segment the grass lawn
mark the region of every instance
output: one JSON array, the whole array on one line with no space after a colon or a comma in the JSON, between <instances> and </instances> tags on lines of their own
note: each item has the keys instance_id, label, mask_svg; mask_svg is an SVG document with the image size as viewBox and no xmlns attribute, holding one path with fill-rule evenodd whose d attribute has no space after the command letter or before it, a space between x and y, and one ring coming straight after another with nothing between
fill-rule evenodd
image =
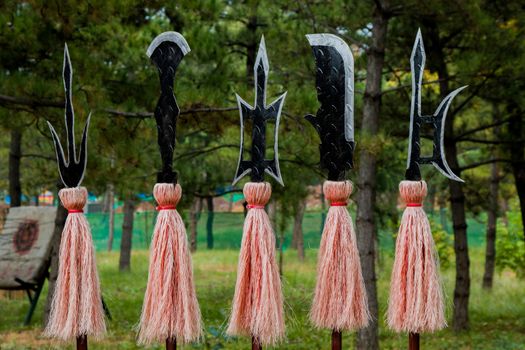
<instances>
[{"instance_id":1,"label":"grass lawn","mask_svg":"<svg viewBox=\"0 0 525 350\"><path fill-rule=\"evenodd\" d=\"M477 247L471 253L472 289L470 307L471 330L456 335L450 328L432 335L422 335L422 349L525 349L525 281L517 279L510 271L496 274L495 286L493 292L485 292L480 288L483 268L483 251ZM201 344L180 346L179 349L248 349L249 344L247 339L228 338L224 333L234 289L238 251L232 250L220 250L206 251L202 249L193 256L198 296L206 329L205 338ZM104 340L90 343L90 349L136 349L134 328L139 317L147 278L148 252L139 250L133 253L131 273L118 273L118 253L98 253L97 257L104 297L111 310L113 320L108 322L109 333ZM330 332L315 330L309 323L307 317L315 280L316 250L308 249L305 263L298 262L293 251L287 250L284 259L284 285L287 339L278 349L329 349ZM39 303L32 325L24 328L21 324L28 305L23 297L11 299L0 296L0 349L72 349L71 345L42 338L41 333L43 302ZM380 301L380 340L382 349L406 349L406 336L395 334L387 330L383 322L389 287L391 257L383 255L378 270L378 290ZM447 293L448 317L450 321L454 278L454 269L442 271ZM353 335L345 332L344 343L345 349L353 349ZM41 301L45 300L47 292L44 290Z\"/></svg>"}]
</instances>

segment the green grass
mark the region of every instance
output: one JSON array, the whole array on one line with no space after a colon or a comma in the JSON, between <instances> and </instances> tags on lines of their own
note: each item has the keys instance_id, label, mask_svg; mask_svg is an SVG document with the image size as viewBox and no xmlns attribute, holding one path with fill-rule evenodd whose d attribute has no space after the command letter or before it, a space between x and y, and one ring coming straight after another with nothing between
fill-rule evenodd
<instances>
[{"instance_id":1,"label":"green grass","mask_svg":"<svg viewBox=\"0 0 525 350\"><path fill-rule=\"evenodd\" d=\"M482 275L483 259L482 250L478 248L471 251L472 288L470 308L471 331L456 334L449 328L435 334L422 336L422 349L501 349L525 349L525 281L517 279L510 271L496 274L494 290L488 293L480 288ZM228 338L223 334L234 289L238 251L232 250L199 250L193 257L198 296L206 329L204 343L179 347L183 349L248 349L248 340ZM103 341L90 343L90 349L136 349L134 328L139 317L147 278L148 256L147 251L134 251L132 258L132 270L128 273L118 273L118 253L99 253L97 257L104 297L111 310L113 320L108 322L109 334ZM284 277L283 282L286 306L287 340L277 349L329 349L329 331L317 331L308 323L307 316L314 286L316 258L316 250L308 249L305 263L298 262L293 251L287 251L284 258ZM10 299L0 297L0 349L73 349L70 345L41 338L41 329L43 302L39 303L32 326L24 328L21 324L28 305L24 298ZM390 270L392 258L384 253L378 267L378 290L380 302L380 340L382 349L406 349L406 336L395 334L387 330L383 321L388 293ZM447 314L450 321L454 279L454 268L443 271L448 307ZM352 348L353 335L345 333L345 348ZM45 290L41 299L45 300L46 294Z\"/></svg>"}]
</instances>

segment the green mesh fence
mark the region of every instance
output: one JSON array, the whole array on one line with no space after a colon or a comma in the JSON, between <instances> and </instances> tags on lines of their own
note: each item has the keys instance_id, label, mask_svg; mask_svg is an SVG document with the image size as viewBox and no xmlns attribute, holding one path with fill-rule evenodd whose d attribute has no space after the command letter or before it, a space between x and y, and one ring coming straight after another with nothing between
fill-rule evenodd
<instances>
[{"instance_id":1,"label":"green mesh fence","mask_svg":"<svg viewBox=\"0 0 525 350\"><path fill-rule=\"evenodd\" d=\"M244 218L243 213L233 213L222 212L214 214L213 227L213 249L238 249L240 245ZM148 249L156 218L156 212L136 212L134 221L132 243L133 249ZM320 240L322 223L322 212L306 212L303 221L303 228L305 248L318 248ZM109 226L109 215L104 213L87 214L92 230L96 249L100 251L107 250ZM470 246L482 246L484 242L486 220L483 216L481 219L468 219L468 237ZM198 249L206 249L208 244L207 229L207 213L203 213L199 217L197 235ZM123 214L115 214L113 250L119 250L122 231ZM394 244L393 232L383 229L379 234L380 249L393 250ZM452 225L446 213L428 214L431 219L442 224L446 232L452 235ZM291 223L285 232L285 239L283 247L286 251L291 242L292 226ZM187 216L184 216L185 222L188 223Z\"/></svg>"}]
</instances>

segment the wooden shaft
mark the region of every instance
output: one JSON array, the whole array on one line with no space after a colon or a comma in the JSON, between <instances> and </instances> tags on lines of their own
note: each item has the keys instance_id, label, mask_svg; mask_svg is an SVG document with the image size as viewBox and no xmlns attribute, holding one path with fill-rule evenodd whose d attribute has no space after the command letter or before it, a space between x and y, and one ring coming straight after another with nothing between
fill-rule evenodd
<instances>
[{"instance_id":1,"label":"wooden shaft","mask_svg":"<svg viewBox=\"0 0 525 350\"><path fill-rule=\"evenodd\" d=\"M419 350L420 348L420 337L419 333L409 333L409 350Z\"/></svg>"},{"instance_id":2,"label":"wooden shaft","mask_svg":"<svg viewBox=\"0 0 525 350\"><path fill-rule=\"evenodd\" d=\"M342 350L342 333L339 331L333 330L332 333L332 350Z\"/></svg>"},{"instance_id":3,"label":"wooden shaft","mask_svg":"<svg viewBox=\"0 0 525 350\"><path fill-rule=\"evenodd\" d=\"M262 350L262 346L259 342L256 337L252 337L252 345L251 349L254 350Z\"/></svg>"},{"instance_id":4,"label":"wooden shaft","mask_svg":"<svg viewBox=\"0 0 525 350\"><path fill-rule=\"evenodd\" d=\"M176 342L176 338L167 338L166 341L166 350L176 350L177 346Z\"/></svg>"},{"instance_id":5,"label":"wooden shaft","mask_svg":"<svg viewBox=\"0 0 525 350\"><path fill-rule=\"evenodd\" d=\"M86 350L88 349L88 345L87 336L85 335L81 336L78 336L76 339L76 349L79 350Z\"/></svg>"}]
</instances>

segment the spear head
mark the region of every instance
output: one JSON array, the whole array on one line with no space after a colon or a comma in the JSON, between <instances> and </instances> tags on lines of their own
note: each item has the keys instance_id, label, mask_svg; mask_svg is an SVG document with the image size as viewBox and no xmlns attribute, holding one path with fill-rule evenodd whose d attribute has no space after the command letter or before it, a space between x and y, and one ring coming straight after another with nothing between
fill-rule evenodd
<instances>
[{"instance_id":1,"label":"spear head","mask_svg":"<svg viewBox=\"0 0 525 350\"><path fill-rule=\"evenodd\" d=\"M234 186L241 178L250 173L252 182L262 182L264 179L264 173L267 173L284 186L280 171L278 159L278 132L281 112L284 102L286 96L286 92L279 97L267 107L266 102L267 80L268 78L269 66L264 39L262 36L254 67L255 87L255 97L254 108L238 95L236 95L240 114L241 133L239 161L233 182ZM266 149L266 128L267 122L275 120L274 143L274 159L265 159ZM252 124L252 142L250 152L251 160L244 159L244 126L246 120L251 120Z\"/></svg>"}]
</instances>

